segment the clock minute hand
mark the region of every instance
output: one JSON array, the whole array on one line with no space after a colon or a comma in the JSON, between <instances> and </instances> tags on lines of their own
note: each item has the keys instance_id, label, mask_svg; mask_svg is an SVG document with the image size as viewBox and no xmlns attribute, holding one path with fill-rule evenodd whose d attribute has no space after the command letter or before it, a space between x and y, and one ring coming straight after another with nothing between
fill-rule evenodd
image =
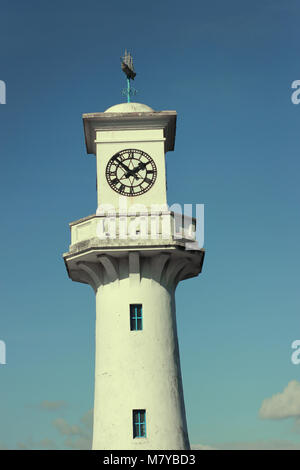
<instances>
[{"instance_id":1,"label":"clock minute hand","mask_svg":"<svg viewBox=\"0 0 300 470\"><path fill-rule=\"evenodd\" d=\"M117 158L116 161L116 162L120 164L120 166L121 166L125 169L127 173L125 175L126 179L127 178L130 176L134 176L136 180L137 179L139 178L135 175L135 174L133 170L132 170L126 165L121 161L120 162Z\"/></svg>"},{"instance_id":2,"label":"clock minute hand","mask_svg":"<svg viewBox=\"0 0 300 470\"><path fill-rule=\"evenodd\" d=\"M116 158L116 162L120 164L127 172L131 172L131 170L121 161L117 159Z\"/></svg>"},{"instance_id":3,"label":"clock minute hand","mask_svg":"<svg viewBox=\"0 0 300 470\"><path fill-rule=\"evenodd\" d=\"M146 164L142 162L143 163L139 163L139 165L135 168L131 170L130 170L130 174L132 174L137 179L138 179L136 175L136 173L142 169L144 169L146 166ZM129 173L129 172L125 175L126 177Z\"/></svg>"}]
</instances>

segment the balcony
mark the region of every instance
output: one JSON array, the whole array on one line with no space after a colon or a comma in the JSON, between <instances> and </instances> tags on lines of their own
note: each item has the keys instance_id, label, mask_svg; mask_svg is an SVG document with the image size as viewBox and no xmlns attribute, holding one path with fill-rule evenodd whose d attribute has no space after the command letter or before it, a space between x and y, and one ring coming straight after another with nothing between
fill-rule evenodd
<instances>
[{"instance_id":1,"label":"balcony","mask_svg":"<svg viewBox=\"0 0 300 470\"><path fill-rule=\"evenodd\" d=\"M146 248L161 247L176 247L180 246L186 249L198 250L199 248L196 239L196 219L186 215L165 211L166 212L132 214L128 213L124 215L120 213L114 214L94 215L81 219L70 224L71 232L71 238L70 253L74 254L90 248L102 248L106 250L109 248L130 249L134 247Z\"/></svg>"}]
</instances>

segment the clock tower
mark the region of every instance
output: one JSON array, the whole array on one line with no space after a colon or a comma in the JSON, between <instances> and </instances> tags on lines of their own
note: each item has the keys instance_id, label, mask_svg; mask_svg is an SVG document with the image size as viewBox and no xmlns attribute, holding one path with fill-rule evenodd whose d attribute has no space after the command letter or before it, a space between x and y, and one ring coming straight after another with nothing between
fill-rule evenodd
<instances>
[{"instance_id":1,"label":"clock tower","mask_svg":"<svg viewBox=\"0 0 300 470\"><path fill-rule=\"evenodd\" d=\"M174 143L176 123L176 111L169 111L155 112L148 106L138 103L123 103L111 107L103 113L84 114L83 117L87 149L88 153L97 154L97 175L98 207L109 204L116 208L120 205L120 196L126 196L128 208L138 203L149 208L154 205L167 206L166 191L165 153L174 149Z\"/></svg>"},{"instance_id":2,"label":"clock tower","mask_svg":"<svg viewBox=\"0 0 300 470\"><path fill-rule=\"evenodd\" d=\"M69 277L74 281L88 284L94 289L96 301L95 375L93 449L119 450L180 450L189 449L189 444L184 401L177 333L175 306L175 291L179 281L199 275L202 268L204 253L195 240L195 218L178 216L167 207L165 159L166 153L174 149L176 118L176 111L156 111L143 104L130 102L113 106L104 112L83 115L84 130L87 152L96 156L98 204L97 213L71 223L71 245L64 258ZM188 317L188 305L186 311L180 313Z\"/></svg>"}]
</instances>

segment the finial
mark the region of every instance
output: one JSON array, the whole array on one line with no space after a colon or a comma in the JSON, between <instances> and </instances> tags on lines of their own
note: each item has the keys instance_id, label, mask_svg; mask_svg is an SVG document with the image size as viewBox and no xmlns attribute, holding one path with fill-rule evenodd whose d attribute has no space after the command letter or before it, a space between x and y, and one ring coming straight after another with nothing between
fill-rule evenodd
<instances>
[{"instance_id":1,"label":"finial","mask_svg":"<svg viewBox=\"0 0 300 470\"><path fill-rule=\"evenodd\" d=\"M133 61L133 59L130 53L125 49L124 55L121 59L121 68L122 70L125 74L127 78L127 88L122 90L122 94L126 96L127 96L127 101L130 102L130 97L135 95L137 92L130 84L130 80L134 80L136 74L134 70Z\"/></svg>"}]
</instances>

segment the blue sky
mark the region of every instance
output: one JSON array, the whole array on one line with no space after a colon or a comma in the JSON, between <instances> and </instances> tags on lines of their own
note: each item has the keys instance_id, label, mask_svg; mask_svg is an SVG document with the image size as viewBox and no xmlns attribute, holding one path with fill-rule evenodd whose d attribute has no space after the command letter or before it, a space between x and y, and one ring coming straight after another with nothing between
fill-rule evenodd
<instances>
[{"instance_id":1,"label":"blue sky","mask_svg":"<svg viewBox=\"0 0 300 470\"><path fill-rule=\"evenodd\" d=\"M69 244L69 222L93 213L96 209L95 158L86 154L81 113L98 112L124 100L119 91L126 85L118 59L126 47L134 54L137 75L134 85L139 91L136 100L159 110L175 109L178 113L175 151L168 154L168 203L205 203L205 239L206 257L202 275L181 284L177 291L177 316L187 416L191 444L218 448L300 448L300 399L297 385L300 380L300 367L291 363L291 342L300 338L299 291L300 233L299 210L299 134L300 106L291 103L291 83L300 78L299 57L299 2L270 0L234 1L132 1L126 4L117 0L109 2L64 0L48 2L4 0L1 4L0 77L7 85L7 104L0 106L1 208L0 337L7 346L7 365L0 365L0 448L83 448L89 446L91 409L93 405L94 331L95 313L94 296L91 288L68 280L62 257ZM271 412L258 414L263 402L279 392L289 405L289 393L295 393L299 411L276 417L272 411L277 399L269 402Z\"/></svg>"}]
</instances>

